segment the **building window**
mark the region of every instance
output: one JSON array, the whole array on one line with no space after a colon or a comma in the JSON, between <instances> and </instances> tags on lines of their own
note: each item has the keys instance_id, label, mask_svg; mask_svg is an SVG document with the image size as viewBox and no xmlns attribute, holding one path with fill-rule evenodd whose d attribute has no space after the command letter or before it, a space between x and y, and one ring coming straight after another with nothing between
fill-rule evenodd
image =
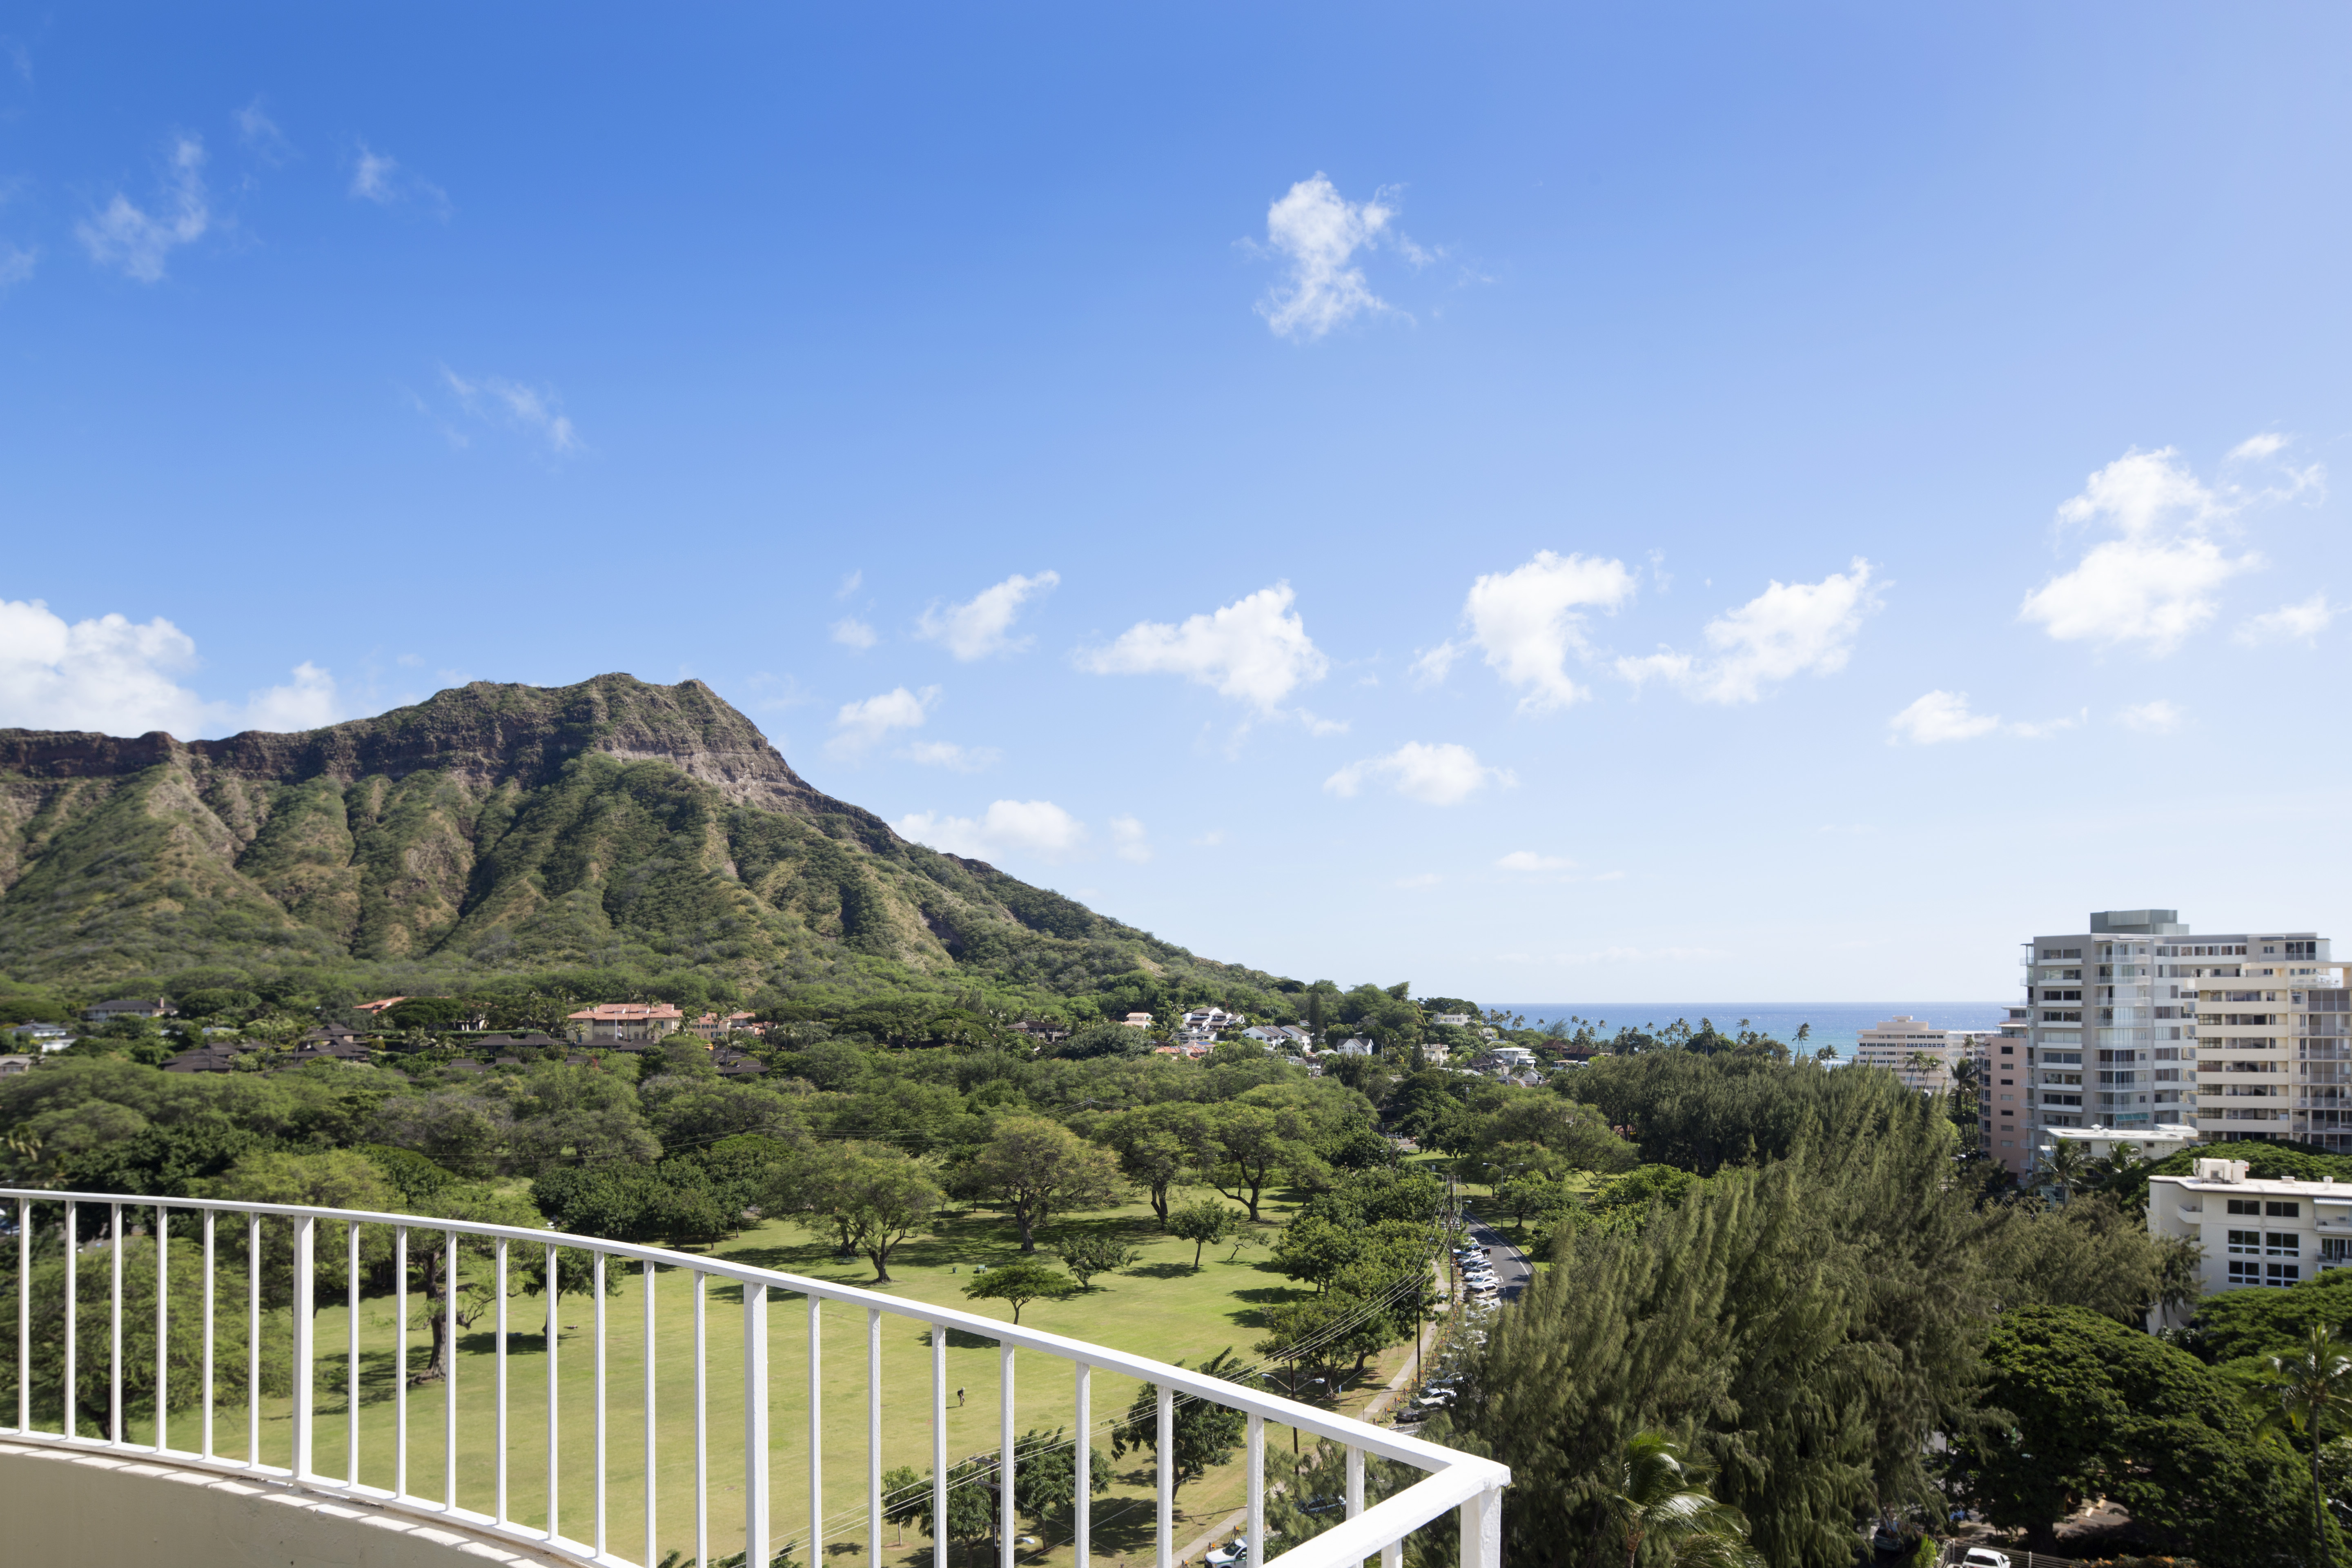
<instances>
[{"instance_id":1,"label":"building window","mask_svg":"<svg viewBox=\"0 0 2352 1568\"><path fill-rule=\"evenodd\" d=\"M2265 1267L2266 1275L2265 1283L2270 1286L2284 1288L2298 1282L2300 1276L2299 1264L2269 1263Z\"/></svg>"},{"instance_id":2,"label":"building window","mask_svg":"<svg viewBox=\"0 0 2352 1568\"><path fill-rule=\"evenodd\" d=\"M2233 1259L2227 1262L2227 1280L2233 1285L2256 1285L2260 1283L2260 1263Z\"/></svg>"},{"instance_id":3,"label":"building window","mask_svg":"<svg viewBox=\"0 0 2352 1568\"><path fill-rule=\"evenodd\" d=\"M2257 1231L2231 1229L2227 1232L2227 1252L2233 1255L2259 1255L2261 1245L2261 1233Z\"/></svg>"},{"instance_id":4,"label":"building window","mask_svg":"<svg viewBox=\"0 0 2352 1568\"><path fill-rule=\"evenodd\" d=\"M2262 1212L2260 1200L2252 1200L2232 1198L2227 1200L2226 1212L2232 1215L2260 1215Z\"/></svg>"},{"instance_id":5,"label":"building window","mask_svg":"<svg viewBox=\"0 0 2352 1568\"><path fill-rule=\"evenodd\" d=\"M2266 1254L2274 1257L2299 1257L2299 1233L2265 1233Z\"/></svg>"},{"instance_id":6,"label":"building window","mask_svg":"<svg viewBox=\"0 0 2352 1568\"><path fill-rule=\"evenodd\" d=\"M2265 1203L2264 1212L2267 1217L2277 1217L2294 1218L2299 1217L2299 1206L2298 1203L2272 1200Z\"/></svg>"},{"instance_id":7,"label":"building window","mask_svg":"<svg viewBox=\"0 0 2352 1568\"><path fill-rule=\"evenodd\" d=\"M2318 1242L2318 1257L2323 1263L2340 1263L2352 1262L2352 1238L2341 1237L2323 1237Z\"/></svg>"}]
</instances>

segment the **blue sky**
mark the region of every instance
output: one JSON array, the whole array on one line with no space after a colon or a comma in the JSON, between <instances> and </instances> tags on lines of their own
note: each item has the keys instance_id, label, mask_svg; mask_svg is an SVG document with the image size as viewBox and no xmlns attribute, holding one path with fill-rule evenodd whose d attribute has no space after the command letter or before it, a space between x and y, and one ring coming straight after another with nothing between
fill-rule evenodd
<instances>
[{"instance_id":1,"label":"blue sky","mask_svg":"<svg viewBox=\"0 0 2352 1568\"><path fill-rule=\"evenodd\" d=\"M0 43L0 724L212 734L373 713L457 681L700 677L751 714L817 785L1196 949L1286 973L1491 997L1847 1000L2010 995L2018 939L2107 907L2177 904L2196 926L2343 927L2327 845L2346 801L2338 606L2351 600L2341 508L2352 17L2325 6L946 7L517 6L16 9Z\"/></svg>"}]
</instances>

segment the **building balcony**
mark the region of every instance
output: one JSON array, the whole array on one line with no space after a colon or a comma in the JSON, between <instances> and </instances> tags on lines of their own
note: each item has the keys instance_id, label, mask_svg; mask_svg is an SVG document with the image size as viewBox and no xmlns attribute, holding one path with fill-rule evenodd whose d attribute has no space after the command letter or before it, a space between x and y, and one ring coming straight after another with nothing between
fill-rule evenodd
<instances>
[{"instance_id":1,"label":"building balcony","mask_svg":"<svg viewBox=\"0 0 2352 1568\"><path fill-rule=\"evenodd\" d=\"M929 1527L935 1568L979 1540L1012 1568L1024 1527L1014 1480L1043 1428L1080 1479L1109 1425L1127 1415L1153 1459L1150 1544L1123 1542L1121 1553L1166 1567L1201 1524L1174 1516L1177 1409L1202 1403L1238 1415L1247 1563L1271 1568L1399 1568L1406 1538L1449 1510L1459 1510L1464 1568L1499 1568L1504 1466L1248 1385L1108 1347L897 1296L701 1255L542 1230L406 1215L215 1201L0 1189L18 1245L16 1401L0 1417L0 1489L12 1561L168 1561L190 1568L276 1560L444 1565L499 1562L644 1568L675 1559L767 1568L783 1552L803 1565L858 1552L866 1568L883 1563L893 1520ZM1267 1561L1267 1426L1326 1447L1345 1516ZM976 1453L964 1407L971 1350L992 1348L998 1384L993 1437ZM1076 1568L1089 1568L1095 1503L1084 1483L1066 1509ZM1419 1476L1367 1507L1364 1473L1373 1458ZM890 1461L929 1468L929 1480L885 1492ZM322 1338L320 1310L347 1308L340 1344ZM986 1530L950 1517L982 1497ZM425 1367L418 1324L449 1352ZM509 1386L509 1359L519 1351L539 1367ZM57 1390L75 1390L76 1419L58 1415Z\"/></svg>"}]
</instances>

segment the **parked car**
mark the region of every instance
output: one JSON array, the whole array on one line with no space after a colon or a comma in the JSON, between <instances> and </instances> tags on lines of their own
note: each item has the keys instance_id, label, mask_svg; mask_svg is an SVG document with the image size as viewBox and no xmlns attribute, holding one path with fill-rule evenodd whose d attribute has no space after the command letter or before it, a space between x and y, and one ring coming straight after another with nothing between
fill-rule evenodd
<instances>
[{"instance_id":1,"label":"parked car","mask_svg":"<svg viewBox=\"0 0 2352 1568\"><path fill-rule=\"evenodd\" d=\"M1236 1539L1223 1547L1213 1549L1207 1555L1206 1560L1211 1568L1242 1568L1248 1561L1248 1542L1245 1537Z\"/></svg>"},{"instance_id":2,"label":"parked car","mask_svg":"<svg viewBox=\"0 0 2352 1568\"><path fill-rule=\"evenodd\" d=\"M2012 1568L2011 1558L2006 1553L1986 1547L1971 1547L1967 1550L1959 1561L1963 1568Z\"/></svg>"}]
</instances>

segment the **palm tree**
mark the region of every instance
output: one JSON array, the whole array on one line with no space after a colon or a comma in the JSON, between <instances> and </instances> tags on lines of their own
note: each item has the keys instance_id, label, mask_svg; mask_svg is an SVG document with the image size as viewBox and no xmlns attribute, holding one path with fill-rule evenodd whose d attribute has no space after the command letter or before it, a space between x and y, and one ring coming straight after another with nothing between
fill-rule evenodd
<instances>
[{"instance_id":1,"label":"palm tree","mask_svg":"<svg viewBox=\"0 0 2352 1568\"><path fill-rule=\"evenodd\" d=\"M2299 1434L2309 1443L2313 1495L2314 1563L2327 1561L2320 1454L2329 1426L2341 1427L2352 1419L2352 1355L2346 1354L2347 1343L2329 1329L2314 1324L2301 1346L2288 1353L2269 1356L2248 1398L2263 1429Z\"/></svg>"},{"instance_id":2,"label":"palm tree","mask_svg":"<svg viewBox=\"0 0 2352 1568\"><path fill-rule=\"evenodd\" d=\"M1622 1458L1618 1489L1603 1496L1601 1502L1624 1545L1628 1568L1632 1568L1646 1540L1664 1546L1665 1562L1678 1568L1750 1568L1759 1561L1747 1544L1747 1524L1738 1510L1714 1500L1706 1488L1706 1474L1686 1461L1680 1447L1662 1434L1644 1430L1627 1440Z\"/></svg>"},{"instance_id":3,"label":"palm tree","mask_svg":"<svg viewBox=\"0 0 2352 1568\"><path fill-rule=\"evenodd\" d=\"M2144 1158L2139 1145L2131 1143L2116 1143L2105 1158L2096 1163L2095 1173L2102 1186L2114 1187L2122 1185L2149 1163Z\"/></svg>"},{"instance_id":4,"label":"palm tree","mask_svg":"<svg viewBox=\"0 0 2352 1568\"><path fill-rule=\"evenodd\" d=\"M2063 1200L2071 1200L2076 1187L2087 1180L2091 1173L2091 1161L2080 1145L2061 1139L2042 1155L2042 1173L2046 1182L2058 1189Z\"/></svg>"}]
</instances>

